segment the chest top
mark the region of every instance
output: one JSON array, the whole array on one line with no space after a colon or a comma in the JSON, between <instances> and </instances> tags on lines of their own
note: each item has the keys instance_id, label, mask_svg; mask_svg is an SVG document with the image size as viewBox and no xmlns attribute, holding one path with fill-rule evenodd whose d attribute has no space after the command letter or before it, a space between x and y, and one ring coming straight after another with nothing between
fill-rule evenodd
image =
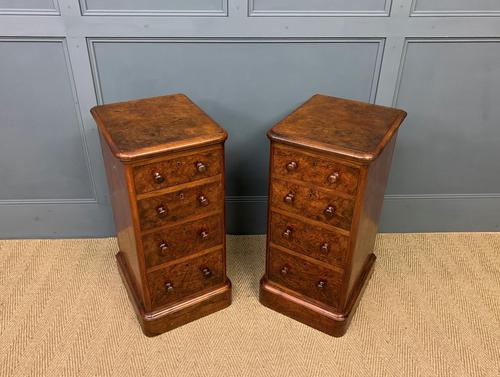
<instances>
[{"instance_id":1,"label":"chest top","mask_svg":"<svg viewBox=\"0 0 500 377\"><path fill-rule=\"evenodd\" d=\"M186 96L182 94L170 95L97 106L90 110L102 134L115 156L122 161L128 161L140 158L149 157L162 153L175 151L222 142L227 138L227 133L205 113Z\"/></svg>"},{"instance_id":2,"label":"chest top","mask_svg":"<svg viewBox=\"0 0 500 377\"><path fill-rule=\"evenodd\" d=\"M303 146L321 151L333 153L357 160L368 161L375 159L381 152L406 116L406 112L402 110L317 94L312 97L288 116L281 121L268 132L268 138L289 144Z\"/></svg>"}]
</instances>

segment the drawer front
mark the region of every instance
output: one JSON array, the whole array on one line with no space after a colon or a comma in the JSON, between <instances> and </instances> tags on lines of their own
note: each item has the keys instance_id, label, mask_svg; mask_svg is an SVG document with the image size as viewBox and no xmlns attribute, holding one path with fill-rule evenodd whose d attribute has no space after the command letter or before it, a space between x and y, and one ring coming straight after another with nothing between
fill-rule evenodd
<instances>
[{"instance_id":1,"label":"drawer front","mask_svg":"<svg viewBox=\"0 0 500 377\"><path fill-rule=\"evenodd\" d=\"M151 295L152 305L155 308L168 304L173 303L224 282L224 269L222 249L187 261L172 265L168 267L148 273L147 277Z\"/></svg>"},{"instance_id":2,"label":"drawer front","mask_svg":"<svg viewBox=\"0 0 500 377\"><path fill-rule=\"evenodd\" d=\"M343 266L349 247L349 237L313 226L298 220L273 212L271 215L271 223L270 236L273 243L289 249L328 263Z\"/></svg>"},{"instance_id":3,"label":"drawer front","mask_svg":"<svg viewBox=\"0 0 500 377\"><path fill-rule=\"evenodd\" d=\"M287 177L321 186L325 188L341 191L351 195L355 195L357 190L359 175L359 170L325 158L306 154L295 148L283 148L274 146L273 151L273 169L274 173L284 177Z\"/></svg>"},{"instance_id":4,"label":"drawer front","mask_svg":"<svg viewBox=\"0 0 500 377\"><path fill-rule=\"evenodd\" d=\"M269 279L300 294L310 298L324 303L333 307L338 307L338 300L341 282L341 276L339 273L303 260L303 259L280 251L271 247L270 251L268 273Z\"/></svg>"},{"instance_id":5,"label":"drawer front","mask_svg":"<svg viewBox=\"0 0 500 377\"><path fill-rule=\"evenodd\" d=\"M340 198L331 192L318 189L314 186L310 185L298 184L279 179L273 179L271 189L271 203L272 207L277 208L300 215L338 227L346 230L350 230L354 207L354 200Z\"/></svg>"},{"instance_id":6,"label":"drawer front","mask_svg":"<svg viewBox=\"0 0 500 377\"><path fill-rule=\"evenodd\" d=\"M214 215L200 220L187 223L149 234L142 237L143 245L147 268L151 267L210 248L223 244L223 232L222 215Z\"/></svg>"},{"instance_id":7,"label":"drawer front","mask_svg":"<svg viewBox=\"0 0 500 377\"><path fill-rule=\"evenodd\" d=\"M223 191L222 182L219 181L182 190L177 191L162 195L140 200L138 202L138 207L141 227L142 231L161 226L174 223L190 216L201 215L217 210L222 210L223 206Z\"/></svg>"},{"instance_id":8,"label":"drawer front","mask_svg":"<svg viewBox=\"0 0 500 377\"><path fill-rule=\"evenodd\" d=\"M223 162L222 147L217 149L213 149L206 151L165 160L145 165L138 166L134 168L134 179L137 194L145 193L213 176L220 174L223 170Z\"/></svg>"}]
</instances>

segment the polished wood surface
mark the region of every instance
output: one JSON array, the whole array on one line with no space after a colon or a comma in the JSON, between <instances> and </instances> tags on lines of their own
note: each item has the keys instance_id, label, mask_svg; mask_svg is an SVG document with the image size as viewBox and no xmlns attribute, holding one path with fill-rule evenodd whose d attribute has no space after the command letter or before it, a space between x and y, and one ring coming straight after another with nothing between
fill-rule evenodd
<instances>
[{"instance_id":1,"label":"polished wood surface","mask_svg":"<svg viewBox=\"0 0 500 377\"><path fill-rule=\"evenodd\" d=\"M144 333L149 336L157 335L226 307L231 304L231 284L226 275L224 180L224 144L227 134L184 95L173 95L99 106L91 111L98 125L102 141L103 156L109 185L120 250L117 256L119 270Z\"/></svg>"},{"instance_id":2,"label":"polished wood surface","mask_svg":"<svg viewBox=\"0 0 500 377\"><path fill-rule=\"evenodd\" d=\"M273 164L273 171L276 177L281 177L287 179L294 179L313 184L325 188L343 192L350 195L355 195L358 183L359 169L335 162L334 160L308 153L298 148L292 148L277 144L274 149Z\"/></svg>"},{"instance_id":3,"label":"polished wood surface","mask_svg":"<svg viewBox=\"0 0 500 377\"><path fill-rule=\"evenodd\" d=\"M406 115L405 111L320 95L316 95L268 132L271 143L266 271L261 281L260 300L262 304L333 336L342 336L346 331L372 272L375 259L373 249L398 128Z\"/></svg>"},{"instance_id":4,"label":"polished wood surface","mask_svg":"<svg viewBox=\"0 0 500 377\"><path fill-rule=\"evenodd\" d=\"M194 294L198 294L208 288L222 284L224 281L224 269L222 252L220 249L204 255L186 260L148 273L148 280L151 292L152 306L156 308L185 299Z\"/></svg>"},{"instance_id":5,"label":"polished wood surface","mask_svg":"<svg viewBox=\"0 0 500 377\"><path fill-rule=\"evenodd\" d=\"M190 217L203 215L215 211L221 211L224 199L222 186L220 176L218 176L216 181L191 187L144 199L138 201L138 209L139 213L141 230L144 231L154 228L175 223Z\"/></svg>"},{"instance_id":6,"label":"polished wood surface","mask_svg":"<svg viewBox=\"0 0 500 377\"><path fill-rule=\"evenodd\" d=\"M223 243L223 226L220 213L197 220L167 227L152 233L143 236L142 240L147 268L149 268L173 261L179 258L193 254L206 249L212 248Z\"/></svg>"},{"instance_id":7,"label":"polished wood surface","mask_svg":"<svg viewBox=\"0 0 500 377\"><path fill-rule=\"evenodd\" d=\"M219 146L189 154L183 153L172 156L160 161L145 164L134 167L134 180L136 189L138 194L145 193L174 186L201 179L215 176L221 173L223 169L222 162L222 148Z\"/></svg>"},{"instance_id":8,"label":"polished wood surface","mask_svg":"<svg viewBox=\"0 0 500 377\"><path fill-rule=\"evenodd\" d=\"M106 140L115 156L120 160L127 161L139 158L151 157L165 152L169 152L223 142L227 137L227 133L184 94L174 94L170 95L97 106L91 109L92 113L101 133Z\"/></svg>"},{"instance_id":9,"label":"polished wood surface","mask_svg":"<svg viewBox=\"0 0 500 377\"><path fill-rule=\"evenodd\" d=\"M272 211L270 219L271 227L270 242L300 253L329 264L342 266L346 258L349 246L349 237L332 230L328 230L285 215Z\"/></svg>"},{"instance_id":10,"label":"polished wood surface","mask_svg":"<svg viewBox=\"0 0 500 377\"><path fill-rule=\"evenodd\" d=\"M350 229L353 214L354 204L354 199L342 198L333 192L324 190L306 182L293 182L288 180L278 179L273 179L270 197L274 206L285 211L307 217L313 220L320 221L326 224L348 230Z\"/></svg>"},{"instance_id":11,"label":"polished wood surface","mask_svg":"<svg viewBox=\"0 0 500 377\"><path fill-rule=\"evenodd\" d=\"M310 99L271 129L268 134L271 139L285 143L324 151L361 161L369 161L375 159L381 152L397 130L407 114L402 110L317 94Z\"/></svg>"}]
</instances>

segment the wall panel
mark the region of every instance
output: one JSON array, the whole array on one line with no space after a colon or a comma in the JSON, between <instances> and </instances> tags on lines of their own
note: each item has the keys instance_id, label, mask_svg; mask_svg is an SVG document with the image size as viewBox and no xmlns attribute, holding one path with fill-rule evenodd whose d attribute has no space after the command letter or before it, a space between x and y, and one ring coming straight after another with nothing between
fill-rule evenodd
<instances>
[{"instance_id":1,"label":"wall panel","mask_svg":"<svg viewBox=\"0 0 500 377\"><path fill-rule=\"evenodd\" d=\"M368 101L372 101L375 93L383 44L382 40L346 40L324 39L312 40L290 39L284 40L262 39L257 40L247 39L234 40L228 39L207 41L183 40L106 40L91 40L91 46L94 58L94 75L99 90L100 102L107 103L132 98L138 98L178 92L186 93L229 132L230 137L227 143L227 193L231 196L266 195L268 162L266 131L275 123L313 94L317 92Z\"/></svg>"},{"instance_id":2,"label":"wall panel","mask_svg":"<svg viewBox=\"0 0 500 377\"><path fill-rule=\"evenodd\" d=\"M96 104L182 91L191 97L230 133L227 148L227 190L228 228L231 233L265 233L269 144L264 132L291 110L317 92L405 108L410 114L401 128L381 224L383 231L427 231L500 230L500 171L496 165L499 155L498 103L500 82L500 1L491 0L159 0L0 0L0 237L56 237L113 235L113 224L97 129L88 109Z\"/></svg>"}]
</instances>

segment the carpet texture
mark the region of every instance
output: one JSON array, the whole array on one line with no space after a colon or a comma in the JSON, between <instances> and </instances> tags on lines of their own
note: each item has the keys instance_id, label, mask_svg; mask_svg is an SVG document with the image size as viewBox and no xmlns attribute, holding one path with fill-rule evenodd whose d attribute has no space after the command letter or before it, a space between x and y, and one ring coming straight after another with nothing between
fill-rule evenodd
<instances>
[{"instance_id":1,"label":"carpet texture","mask_svg":"<svg viewBox=\"0 0 500 377\"><path fill-rule=\"evenodd\" d=\"M228 236L228 273L233 283L233 304L229 308L155 338L143 336L117 272L114 255L117 249L116 239L0 241L0 376L238 376L312 376L500 376L500 233L447 233L443 234L387 234L378 236L375 251L378 257L374 273L349 330L343 338L332 338L266 308L258 303L258 282L264 270L264 236Z\"/></svg>"}]
</instances>

